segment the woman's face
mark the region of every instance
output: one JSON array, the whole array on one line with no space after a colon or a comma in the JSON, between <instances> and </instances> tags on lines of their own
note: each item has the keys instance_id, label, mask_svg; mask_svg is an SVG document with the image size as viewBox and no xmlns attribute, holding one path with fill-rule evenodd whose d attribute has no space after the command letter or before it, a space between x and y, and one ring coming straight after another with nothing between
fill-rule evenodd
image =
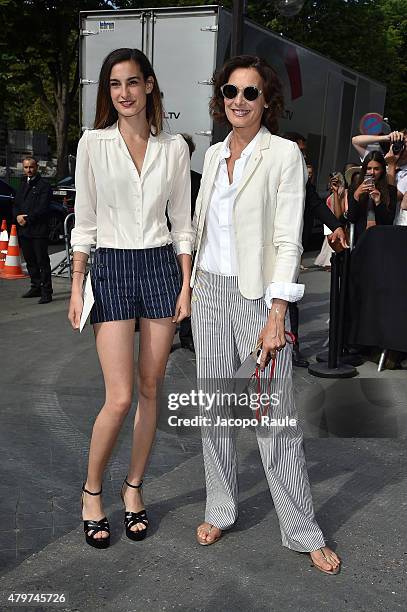
<instances>
[{"instance_id":1,"label":"woman's face","mask_svg":"<svg viewBox=\"0 0 407 612\"><path fill-rule=\"evenodd\" d=\"M139 114L145 111L147 100L147 94L152 92L154 81L151 76L144 82L144 77L137 63L132 60L116 63L111 70L110 79L110 91L112 102L119 115L126 117L131 117Z\"/></svg>"},{"instance_id":2,"label":"woman's face","mask_svg":"<svg viewBox=\"0 0 407 612\"><path fill-rule=\"evenodd\" d=\"M369 162L367 166L366 175L369 175L373 176L374 181L377 182L381 177L383 170L382 172L382 167L380 163L373 160Z\"/></svg>"},{"instance_id":3,"label":"woman's face","mask_svg":"<svg viewBox=\"0 0 407 612\"><path fill-rule=\"evenodd\" d=\"M228 120L233 128L260 128L261 120L266 102L263 93L258 96L256 100L252 101L246 100L243 95L244 88L250 86L256 86L258 90L263 90L263 82L257 70L253 68L237 68L231 74L228 80L228 84L234 84L238 89L238 94L235 98L231 99L224 98L225 112Z\"/></svg>"}]
</instances>

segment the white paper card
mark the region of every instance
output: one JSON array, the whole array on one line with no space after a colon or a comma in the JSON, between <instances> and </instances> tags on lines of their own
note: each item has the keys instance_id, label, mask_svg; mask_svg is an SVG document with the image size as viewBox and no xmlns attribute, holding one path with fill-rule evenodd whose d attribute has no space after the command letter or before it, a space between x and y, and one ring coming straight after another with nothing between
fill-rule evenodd
<instances>
[{"instance_id":1,"label":"white paper card","mask_svg":"<svg viewBox=\"0 0 407 612\"><path fill-rule=\"evenodd\" d=\"M94 303L94 297L92 288L91 277L91 273L89 272L86 279L84 287L83 296L83 308L80 320L80 324L79 331L82 332L84 326L88 318Z\"/></svg>"}]
</instances>

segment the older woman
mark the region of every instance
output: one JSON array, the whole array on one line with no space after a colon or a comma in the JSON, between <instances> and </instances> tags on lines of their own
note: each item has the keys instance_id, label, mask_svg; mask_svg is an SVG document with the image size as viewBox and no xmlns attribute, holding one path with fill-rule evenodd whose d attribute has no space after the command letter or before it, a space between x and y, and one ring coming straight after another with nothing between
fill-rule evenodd
<instances>
[{"instance_id":1,"label":"older woman","mask_svg":"<svg viewBox=\"0 0 407 612\"><path fill-rule=\"evenodd\" d=\"M201 186L194 217L196 257L192 277L192 321L197 360L197 373L200 387L210 392L232 377L237 367L258 344L262 343L260 369L265 370L268 357L277 355L274 378L282 398L275 414L293 414L294 407L291 380L291 346L286 344L285 329L287 303L301 298L304 287L296 284L302 251L301 240L306 171L301 153L296 144L274 135L277 129L276 119L282 108L280 85L272 68L262 59L252 56L238 56L229 60L214 78L214 95L211 101L211 110L214 118L227 123L232 129L226 140L211 147L206 154ZM326 546L323 535L315 519L302 445L302 434L297 427L259 427L256 431L262 461L280 523L283 545L300 552L309 552L315 567L329 574L339 573L339 557ZM212 411L212 423L203 429L203 448L207 488L206 521L197 528L197 540L202 545L214 544L237 520L237 463L233 427L218 427L218 416L227 413L226 407L217 405Z\"/></svg>"}]
</instances>

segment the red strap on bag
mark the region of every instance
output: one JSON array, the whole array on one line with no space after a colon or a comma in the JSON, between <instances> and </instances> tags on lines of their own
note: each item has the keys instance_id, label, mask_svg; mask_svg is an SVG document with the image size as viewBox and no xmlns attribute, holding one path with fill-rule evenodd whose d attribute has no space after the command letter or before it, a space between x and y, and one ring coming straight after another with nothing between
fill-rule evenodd
<instances>
[{"instance_id":1,"label":"red strap on bag","mask_svg":"<svg viewBox=\"0 0 407 612\"><path fill-rule=\"evenodd\" d=\"M273 378L276 366L277 354L271 358L271 362L269 375L268 386L268 394L270 397L271 387L271 382ZM257 386L258 392L259 398L261 394L261 379L259 366L257 366L254 375L257 381ZM266 413L270 406L265 407L264 412L260 410L260 404L256 411L256 417L257 421L260 421L261 416L265 416ZM285 331L285 335L289 338L289 344L295 344L296 340L296 335L289 331Z\"/></svg>"}]
</instances>

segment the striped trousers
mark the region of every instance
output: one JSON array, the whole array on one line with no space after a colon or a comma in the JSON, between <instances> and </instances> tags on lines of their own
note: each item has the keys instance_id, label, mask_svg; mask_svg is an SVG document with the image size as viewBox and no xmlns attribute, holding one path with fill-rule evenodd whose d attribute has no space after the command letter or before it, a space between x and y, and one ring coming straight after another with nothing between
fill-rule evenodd
<instances>
[{"instance_id":1,"label":"striped trousers","mask_svg":"<svg viewBox=\"0 0 407 612\"><path fill-rule=\"evenodd\" d=\"M198 271L192 295L192 326L196 353L198 388L207 394L228 389L232 377L242 361L254 350L259 333L266 323L268 310L263 299L255 300L245 299L239 291L237 277L226 277ZM312 500L303 447L302 429L296 426L256 426L256 435L262 462L279 521L283 546L301 552L309 552L325 545L323 534L315 520ZM207 495L205 520L223 530L230 528L238 517L237 455L236 457L235 427L215 427L214 422L230 413L230 408L217 404L211 408L212 425L202 428L202 437ZM272 418L286 417L297 419L292 384L292 349L288 343L277 355L276 367L270 392L279 394L279 405L272 408ZM254 417L248 407L246 417ZM267 373L266 369L262 387L263 392ZM201 414L209 415L203 407Z\"/></svg>"}]
</instances>

